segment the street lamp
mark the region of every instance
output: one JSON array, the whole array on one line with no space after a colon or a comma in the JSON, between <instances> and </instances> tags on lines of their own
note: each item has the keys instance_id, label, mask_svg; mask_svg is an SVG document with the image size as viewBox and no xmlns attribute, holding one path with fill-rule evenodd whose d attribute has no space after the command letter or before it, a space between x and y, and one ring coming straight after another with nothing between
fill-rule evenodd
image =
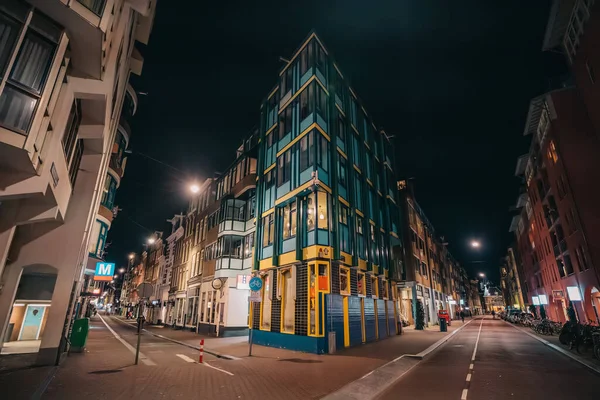
<instances>
[{"instance_id":1,"label":"street lamp","mask_svg":"<svg viewBox=\"0 0 600 400\"><path fill-rule=\"evenodd\" d=\"M483 273L479 273L479 276L483 278L485 278L486 275Z\"/></svg>"},{"instance_id":2,"label":"street lamp","mask_svg":"<svg viewBox=\"0 0 600 400\"><path fill-rule=\"evenodd\" d=\"M471 247L476 248L476 249L481 247L481 243L479 241L475 240L474 240L470 242L471 246Z\"/></svg>"},{"instance_id":3,"label":"street lamp","mask_svg":"<svg viewBox=\"0 0 600 400\"><path fill-rule=\"evenodd\" d=\"M132 260L134 259L135 255L134 253L130 253L128 257L131 261Z\"/></svg>"},{"instance_id":4,"label":"street lamp","mask_svg":"<svg viewBox=\"0 0 600 400\"><path fill-rule=\"evenodd\" d=\"M190 191L195 194L196 194L200 191L200 187L196 184L192 184L190 187Z\"/></svg>"},{"instance_id":5,"label":"street lamp","mask_svg":"<svg viewBox=\"0 0 600 400\"><path fill-rule=\"evenodd\" d=\"M156 239L154 237L150 237L149 239L148 237L147 243L151 245L155 243Z\"/></svg>"},{"instance_id":6,"label":"street lamp","mask_svg":"<svg viewBox=\"0 0 600 400\"><path fill-rule=\"evenodd\" d=\"M125 272L125 268L120 268L119 271L119 273L123 274Z\"/></svg>"}]
</instances>

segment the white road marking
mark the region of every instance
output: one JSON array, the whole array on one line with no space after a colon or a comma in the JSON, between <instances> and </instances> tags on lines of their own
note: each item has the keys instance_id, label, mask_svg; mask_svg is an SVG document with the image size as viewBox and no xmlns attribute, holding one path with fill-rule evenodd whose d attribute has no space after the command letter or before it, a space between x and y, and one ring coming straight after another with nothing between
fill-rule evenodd
<instances>
[{"instance_id":1,"label":"white road marking","mask_svg":"<svg viewBox=\"0 0 600 400\"><path fill-rule=\"evenodd\" d=\"M195 363L195 360L185 355L181 354L176 354L176 356L180 358L189 363Z\"/></svg>"},{"instance_id":2,"label":"white road marking","mask_svg":"<svg viewBox=\"0 0 600 400\"><path fill-rule=\"evenodd\" d=\"M473 370L474 366L474 365L472 362L469 367L470 370Z\"/></svg>"},{"instance_id":3,"label":"white road marking","mask_svg":"<svg viewBox=\"0 0 600 400\"><path fill-rule=\"evenodd\" d=\"M479 343L482 328L483 320L485 319L482 319L481 322L477 338L474 350L472 356L472 361L475 361L475 358L478 346L478 341Z\"/></svg>"},{"instance_id":4,"label":"white road marking","mask_svg":"<svg viewBox=\"0 0 600 400\"><path fill-rule=\"evenodd\" d=\"M222 372L227 374L231 376L234 376L234 374L228 371L215 367L211 365L206 362L204 362L201 364L206 366Z\"/></svg>"},{"instance_id":5,"label":"white road marking","mask_svg":"<svg viewBox=\"0 0 600 400\"><path fill-rule=\"evenodd\" d=\"M471 381L471 377L472 375L470 372L468 375L467 373L466 381L469 382Z\"/></svg>"},{"instance_id":6,"label":"white road marking","mask_svg":"<svg viewBox=\"0 0 600 400\"><path fill-rule=\"evenodd\" d=\"M463 389L461 397L461 400L466 400L467 398L468 393L468 389Z\"/></svg>"},{"instance_id":7,"label":"white road marking","mask_svg":"<svg viewBox=\"0 0 600 400\"><path fill-rule=\"evenodd\" d=\"M135 355L136 351L136 349L119 336L106 322L99 313L98 315L101 320L107 328L113 335L116 339L120 341L131 353ZM146 365L151 366L155 366L156 364L141 352L140 351L139 356L142 362Z\"/></svg>"}]
</instances>

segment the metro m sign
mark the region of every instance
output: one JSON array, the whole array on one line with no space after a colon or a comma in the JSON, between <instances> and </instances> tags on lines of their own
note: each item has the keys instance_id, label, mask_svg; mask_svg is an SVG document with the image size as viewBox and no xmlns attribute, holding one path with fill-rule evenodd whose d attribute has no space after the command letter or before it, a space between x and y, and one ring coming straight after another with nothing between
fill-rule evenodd
<instances>
[{"instance_id":1,"label":"metro m sign","mask_svg":"<svg viewBox=\"0 0 600 400\"><path fill-rule=\"evenodd\" d=\"M113 263L97 262L95 272L94 281L112 281L115 269L115 264Z\"/></svg>"}]
</instances>

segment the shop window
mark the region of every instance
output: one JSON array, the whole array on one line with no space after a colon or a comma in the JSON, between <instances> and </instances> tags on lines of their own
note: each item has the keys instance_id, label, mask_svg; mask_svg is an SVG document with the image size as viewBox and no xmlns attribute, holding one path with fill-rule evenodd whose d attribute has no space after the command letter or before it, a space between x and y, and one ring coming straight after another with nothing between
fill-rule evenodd
<instances>
[{"instance_id":1,"label":"shop window","mask_svg":"<svg viewBox=\"0 0 600 400\"><path fill-rule=\"evenodd\" d=\"M357 288L359 297L360 296L366 296L366 277L365 273L361 272L358 272L357 283Z\"/></svg>"},{"instance_id":2,"label":"shop window","mask_svg":"<svg viewBox=\"0 0 600 400\"><path fill-rule=\"evenodd\" d=\"M309 308L308 306L309 314L309 334L314 336L317 332L317 320L318 316L317 305L317 298L316 294L317 290L317 273L315 264L309 264L308 268L309 272Z\"/></svg>"},{"instance_id":3,"label":"shop window","mask_svg":"<svg viewBox=\"0 0 600 400\"><path fill-rule=\"evenodd\" d=\"M297 214L296 203L295 201L285 206L282 210L282 219L283 239L285 240L295 236L296 234L296 228Z\"/></svg>"},{"instance_id":4,"label":"shop window","mask_svg":"<svg viewBox=\"0 0 600 400\"><path fill-rule=\"evenodd\" d=\"M314 62L314 51L313 49L314 45L312 41L303 49L300 55L300 75L303 76L308 70L308 69L312 67Z\"/></svg>"},{"instance_id":5,"label":"shop window","mask_svg":"<svg viewBox=\"0 0 600 400\"><path fill-rule=\"evenodd\" d=\"M351 293L350 282L350 271L348 268L344 267L340 267L340 293L344 295L350 295Z\"/></svg>"},{"instance_id":6,"label":"shop window","mask_svg":"<svg viewBox=\"0 0 600 400\"><path fill-rule=\"evenodd\" d=\"M282 313L281 320L282 322L281 331L285 333L294 333L295 329L295 301L296 297L295 293L296 287L295 277L293 273L293 268L288 268L286 269L282 269L280 273L280 282L278 282L278 289L280 292L280 296L282 303Z\"/></svg>"},{"instance_id":7,"label":"shop window","mask_svg":"<svg viewBox=\"0 0 600 400\"><path fill-rule=\"evenodd\" d=\"M311 231L314 230L315 226L315 217L316 213L315 204L316 204L315 199L315 195L316 194L312 193L307 197L307 231Z\"/></svg>"},{"instance_id":8,"label":"shop window","mask_svg":"<svg viewBox=\"0 0 600 400\"><path fill-rule=\"evenodd\" d=\"M261 322L260 326L261 330L270 330L271 326L271 312L272 300L271 302L272 292L271 284L272 270L262 277L263 281L263 292L262 305Z\"/></svg>"},{"instance_id":9,"label":"shop window","mask_svg":"<svg viewBox=\"0 0 600 400\"><path fill-rule=\"evenodd\" d=\"M372 297L377 298L379 297L379 293L378 278L375 276L371 275L370 277L371 281L372 295Z\"/></svg>"},{"instance_id":10,"label":"shop window","mask_svg":"<svg viewBox=\"0 0 600 400\"><path fill-rule=\"evenodd\" d=\"M282 97L283 96L285 96L288 92L292 90L293 82L293 69L290 65L287 69L281 76L280 89Z\"/></svg>"},{"instance_id":11,"label":"shop window","mask_svg":"<svg viewBox=\"0 0 600 400\"><path fill-rule=\"evenodd\" d=\"M326 192L318 192L317 197L318 195L318 229L328 229L328 198Z\"/></svg>"}]
</instances>

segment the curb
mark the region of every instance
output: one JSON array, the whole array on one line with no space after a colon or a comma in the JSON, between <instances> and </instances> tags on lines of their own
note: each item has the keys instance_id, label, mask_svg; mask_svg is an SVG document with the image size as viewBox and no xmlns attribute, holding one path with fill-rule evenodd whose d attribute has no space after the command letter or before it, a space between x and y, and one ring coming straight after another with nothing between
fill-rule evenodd
<instances>
[{"instance_id":1,"label":"curb","mask_svg":"<svg viewBox=\"0 0 600 400\"><path fill-rule=\"evenodd\" d=\"M507 324L527 335L535 339L545 345L577 362L586 367L596 374L600 375L600 366L595 365L589 362L583 358L574 354L569 351L558 346L546 340L541 338L530 332L522 328L516 326L504 320L503 321Z\"/></svg>"},{"instance_id":2,"label":"curb","mask_svg":"<svg viewBox=\"0 0 600 400\"><path fill-rule=\"evenodd\" d=\"M200 350L200 347L176 340L162 335L151 332L144 328L143 327L142 331L148 334L180 345L197 350ZM220 353L214 351L208 350L204 347L203 351L208 354L210 354L218 358L229 360L239 360L240 358ZM111 320L115 320L135 330L135 327L117 318L111 316Z\"/></svg>"},{"instance_id":3,"label":"curb","mask_svg":"<svg viewBox=\"0 0 600 400\"><path fill-rule=\"evenodd\" d=\"M321 398L321 400L332 400L353 399L368 400L377 398L395 384L398 380L421 362L426 357L453 337L456 333L460 331L475 319L472 319L459 328L431 345L426 349L417 354L404 354L391 361L377 368L360 378L345 385L341 388Z\"/></svg>"},{"instance_id":4,"label":"curb","mask_svg":"<svg viewBox=\"0 0 600 400\"><path fill-rule=\"evenodd\" d=\"M58 370L59 366L54 366L49 372L45 379L42 382L36 391L32 394L31 399L36 400L41 399L43 395L46 391L51 382L54 378Z\"/></svg>"}]
</instances>

